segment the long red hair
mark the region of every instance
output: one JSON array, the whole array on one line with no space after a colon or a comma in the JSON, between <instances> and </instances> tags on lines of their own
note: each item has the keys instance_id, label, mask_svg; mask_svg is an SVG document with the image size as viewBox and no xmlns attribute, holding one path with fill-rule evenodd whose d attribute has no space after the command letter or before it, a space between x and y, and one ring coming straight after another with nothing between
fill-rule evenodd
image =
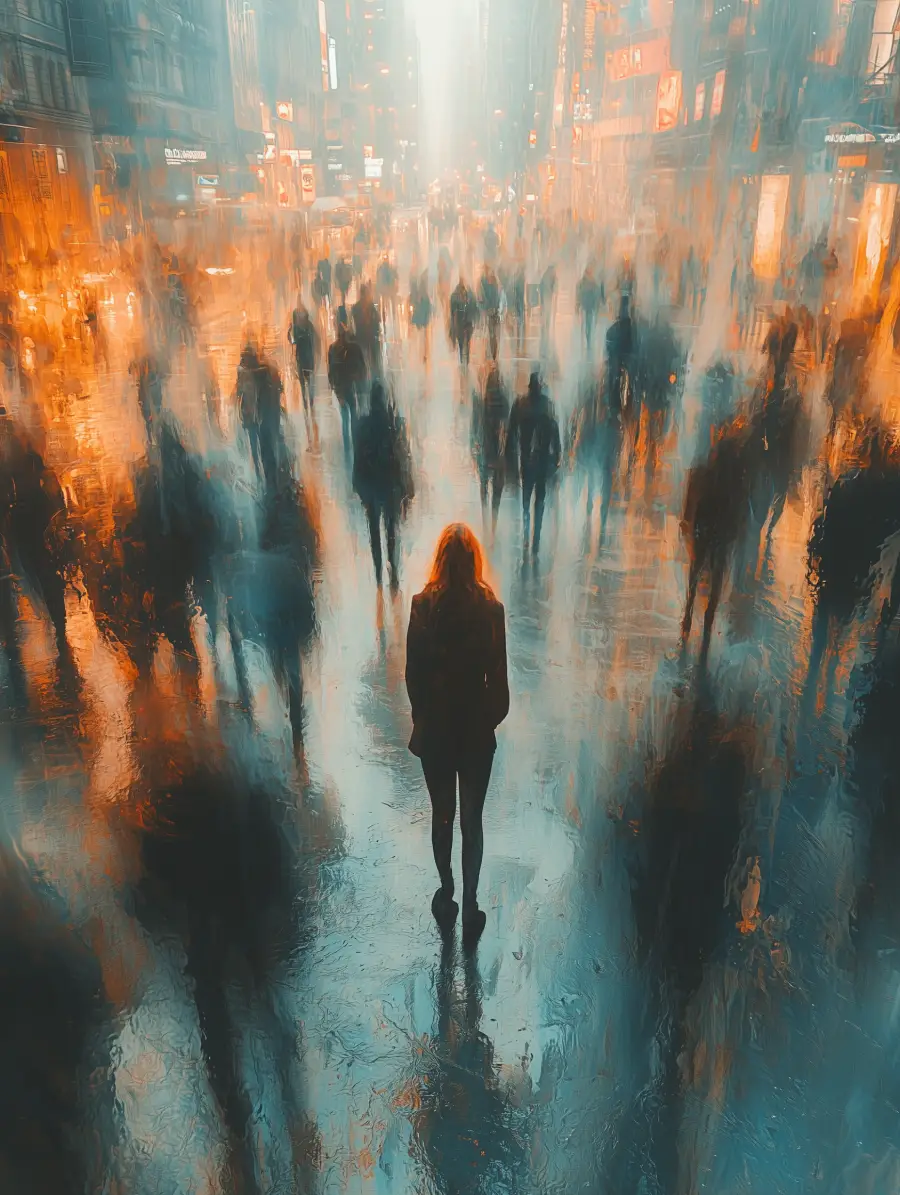
<instances>
[{"instance_id":1,"label":"long red hair","mask_svg":"<svg viewBox=\"0 0 900 1195\"><path fill-rule=\"evenodd\" d=\"M470 528L464 523L453 523L446 527L439 538L430 575L424 591L436 595L463 590L480 593L491 598L495 598L494 590L485 578L484 553L478 540Z\"/></svg>"}]
</instances>

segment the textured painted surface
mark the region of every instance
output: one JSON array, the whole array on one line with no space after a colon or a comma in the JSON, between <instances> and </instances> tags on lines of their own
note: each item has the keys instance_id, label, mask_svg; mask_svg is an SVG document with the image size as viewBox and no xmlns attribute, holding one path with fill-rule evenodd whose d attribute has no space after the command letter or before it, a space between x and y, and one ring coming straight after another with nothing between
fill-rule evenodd
<instances>
[{"instance_id":1,"label":"textured painted surface","mask_svg":"<svg viewBox=\"0 0 900 1195\"><path fill-rule=\"evenodd\" d=\"M351 490L336 407L320 375L316 443L291 395L287 434L321 529L320 630L305 665L303 753L295 761L285 704L262 649L245 645L253 711L245 712L223 624L214 664L204 616L193 621L200 671L184 670L164 641L144 674L99 631L90 601L75 585L67 593L72 668L58 667L49 622L21 600L24 694L3 684L3 1050L25 1096L9 1083L2 1149L9 1191L180 1191L463 1192L892 1190L898 1180L893 1088L895 1033L893 814L889 803L896 780L897 647L876 637L872 615L854 620L816 686L807 679L813 611L805 548L823 497L824 370L804 380L814 444L770 545L727 586L706 662L679 641L688 563L679 524L700 414L699 377L688 376L683 410L651 469L643 452L616 484L602 542L597 508L587 519L584 471L566 467L549 501L539 559L523 557L517 492L504 495L495 541L486 530L490 572L506 608L512 712L503 725L485 812L486 852L480 893L488 925L475 951L440 936L428 909L434 884L428 800L418 763L408 752L409 712L403 676L409 600L426 578L437 534L452 519L484 527L469 446L470 403L439 325L426 371L415 338L389 340L387 366L411 434L418 493L403 528L400 592L375 589L363 513ZM70 509L98 537L144 441L125 353L133 321L110 313L110 370L83 370L86 398L42 406L47 459L70 489ZM166 400L245 520L251 520L256 483L232 413L221 436L209 432L191 357L177 354ZM578 272L562 271L550 388L564 426L574 410L584 348L573 302ZM239 352L238 283L204 317L227 393ZM536 326L518 365L504 335L500 362L518 388L538 347ZM675 311L676 332L688 343L706 334ZM751 341L739 361L752 374L765 362ZM249 590L275 584L250 568Z\"/></svg>"}]
</instances>

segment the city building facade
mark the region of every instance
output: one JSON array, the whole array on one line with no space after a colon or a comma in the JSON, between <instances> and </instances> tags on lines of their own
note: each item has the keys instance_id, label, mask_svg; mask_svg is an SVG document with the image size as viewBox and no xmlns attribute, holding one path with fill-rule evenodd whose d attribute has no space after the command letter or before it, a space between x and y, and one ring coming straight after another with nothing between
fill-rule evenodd
<instances>
[{"instance_id":1,"label":"city building facade","mask_svg":"<svg viewBox=\"0 0 900 1195\"><path fill-rule=\"evenodd\" d=\"M323 5L323 74L328 77L329 87L325 118L325 184L330 194L351 197L362 195L375 203L412 201L419 194L419 141L420 113L418 40L414 24L404 5L383 0L333 0Z\"/></svg>"},{"instance_id":2,"label":"city building facade","mask_svg":"<svg viewBox=\"0 0 900 1195\"><path fill-rule=\"evenodd\" d=\"M95 147L98 207L104 236L122 238L146 219L170 219L197 208L210 179L220 180L223 169L223 136L219 104L221 64L217 50L216 24L217 8L213 0L108 0L105 11L111 66L105 75L97 74L87 80Z\"/></svg>"},{"instance_id":3,"label":"city building facade","mask_svg":"<svg viewBox=\"0 0 900 1195\"><path fill-rule=\"evenodd\" d=\"M13 259L29 252L43 255L64 245L71 250L96 238L92 196L93 176L91 124L85 80L73 74L67 27L67 12L60 0L0 0L0 252Z\"/></svg>"}]
</instances>

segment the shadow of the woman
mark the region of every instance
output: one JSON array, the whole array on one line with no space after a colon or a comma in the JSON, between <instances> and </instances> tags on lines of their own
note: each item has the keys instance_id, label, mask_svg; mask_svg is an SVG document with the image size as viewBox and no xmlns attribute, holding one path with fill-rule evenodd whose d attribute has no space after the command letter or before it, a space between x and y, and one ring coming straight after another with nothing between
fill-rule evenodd
<instances>
[{"instance_id":1,"label":"shadow of the woman","mask_svg":"<svg viewBox=\"0 0 900 1195\"><path fill-rule=\"evenodd\" d=\"M435 992L437 1033L428 1067L421 1080L421 1101L413 1116L413 1154L427 1178L428 1189L454 1195L519 1189L528 1165L528 1110L518 1107L500 1079L493 1043L482 1030L482 984L475 950L462 950L462 986L458 978L459 955L453 930L443 933L441 951L435 975Z\"/></svg>"}]
</instances>

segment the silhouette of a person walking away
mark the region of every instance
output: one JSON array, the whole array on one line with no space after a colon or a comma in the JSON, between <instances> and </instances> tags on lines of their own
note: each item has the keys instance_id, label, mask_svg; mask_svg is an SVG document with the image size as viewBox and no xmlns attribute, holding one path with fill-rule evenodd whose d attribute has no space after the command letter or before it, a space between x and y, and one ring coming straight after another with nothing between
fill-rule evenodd
<instances>
[{"instance_id":1,"label":"silhouette of a person walking away","mask_svg":"<svg viewBox=\"0 0 900 1195\"><path fill-rule=\"evenodd\" d=\"M381 586L383 567L381 526L384 522L386 542L392 589L396 590L399 583L397 532L401 515L414 496L413 472L405 423L388 397L381 381L377 379L373 382L370 394L370 410L357 423L354 452L353 485L363 504L369 528L372 555L377 584Z\"/></svg>"},{"instance_id":2,"label":"silhouette of a person walking away","mask_svg":"<svg viewBox=\"0 0 900 1195\"><path fill-rule=\"evenodd\" d=\"M534 521L532 543L532 555L538 557L547 487L559 467L561 460L561 445L558 419L538 373L532 372L526 394L516 398L511 411L507 432L506 447L507 461L511 475L520 479L522 488L524 545L527 550L530 533L532 495L534 499Z\"/></svg>"},{"instance_id":3,"label":"silhouette of a person walking away","mask_svg":"<svg viewBox=\"0 0 900 1195\"><path fill-rule=\"evenodd\" d=\"M413 598L407 642L406 680L414 726L409 748L421 761L433 811L432 844L441 884L433 899L432 910L440 925L451 924L458 914L451 864L451 852L458 776L462 849L463 895L463 932L470 940L479 937L487 918L476 902L483 852L482 814L496 746L495 729L509 713L504 608L483 576L483 550L471 530L464 524L452 524L442 532L430 577L423 591Z\"/></svg>"}]
</instances>

